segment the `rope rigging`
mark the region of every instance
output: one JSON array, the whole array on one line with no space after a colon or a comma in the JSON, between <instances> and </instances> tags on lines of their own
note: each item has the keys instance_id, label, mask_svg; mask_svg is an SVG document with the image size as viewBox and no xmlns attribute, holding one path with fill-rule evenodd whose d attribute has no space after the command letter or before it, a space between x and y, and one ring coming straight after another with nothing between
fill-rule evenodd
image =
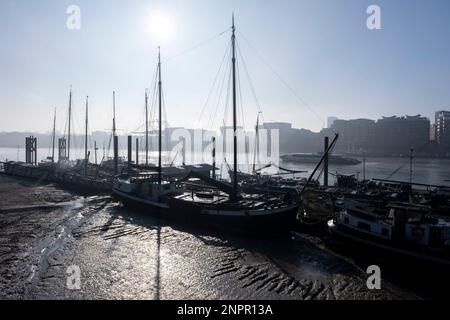
<instances>
[{"instance_id":1,"label":"rope rigging","mask_svg":"<svg viewBox=\"0 0 450 320\"><path fill-rule=\"evenodd\" d=\"M199 125L200 121L203 116L204 112L206 109L210 100L220 74L225 61L228 61L227 58L229 56L229 52L231 49L231 42L229 42L226 50L221 62L218 70L214 79L213 84L208 94L208 96L197 121L197 125Z\"/></svg>"},{"instance_id":2,"label":"rope rigging","mask_svg":"<svg viewBox=\"0 0 450 320\"><path fill-rule=\"evenodd\" d=\"M193 47L171 57L163 61L162 63L166 63L177 58L185 55L207 44L218 38L228 32L231 28L232 27L230 27L225 30L214 36L198 44Z\"/></svg>"},{"instance_id":3,"label":"rope rigging","mask_svg":"<svg viewBox=\"0 0 450 320\"><path fill-rule=\"evenodd\" d=\"M299 102L304 106L321 122L323 128L324 126L325 128L325 123L326 123L323 117L322 117L316 112L313 109L303 98L299 96L293 88L289 85L287 81L283 79L279 73L267 62L259 52L242 33L238 29L237 31L251 49L255 52L258 57L278 79L291 93L298 101Z\"/></svg>"}]
</instances>

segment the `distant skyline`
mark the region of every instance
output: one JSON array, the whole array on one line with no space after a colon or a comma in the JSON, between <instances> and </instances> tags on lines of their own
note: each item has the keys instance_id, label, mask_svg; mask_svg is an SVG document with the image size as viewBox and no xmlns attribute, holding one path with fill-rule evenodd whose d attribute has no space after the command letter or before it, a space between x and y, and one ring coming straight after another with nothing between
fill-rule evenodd
<instances>
[{"instance_id":1,"label":"distant skyline","mask_svg":"<svg viewBox=\"0 0 450 320\"><path fill-rule=\"evenodd\" d=\"M87 94L90 100L90 131L105 131L111 127L113 89L117 92L117 126L123 132L132 132L141 129L144 122L144 90L151 86L157 58L157 47L161 46L163 58L163 80L167 118L171 126L218 129L224 116L224 107L203 109L229 40L230 32L216 36L230 27L232 11L236 16L238 43L266 122L275 121L292 123L294 127L320 131L330 116L346 119L364 118L377 119L383 116L424 115L433 122L435 111L450 109L450 42L450 2L446 0L383 1L379 0L225 1L190 0L162 1L77 0L73 1L47 0L38 1L2 0L0 4L0 115L0 131L19 131L46 132L51 131L53 112L57 107L58 131L64 131L67 114L69 87L73 86L74 98L75 132L79 134L83 132L84 100ZM251 88L247 83L245 68L240 64L245 128L251 130L258 112ZM366 25L367 7L375 3L381 8L382 30L369 30ZM66 8L74 4L81 8L81 30L68 30ZM307 105L295 97L290 89Z\"/></svg>"}]
</instances>

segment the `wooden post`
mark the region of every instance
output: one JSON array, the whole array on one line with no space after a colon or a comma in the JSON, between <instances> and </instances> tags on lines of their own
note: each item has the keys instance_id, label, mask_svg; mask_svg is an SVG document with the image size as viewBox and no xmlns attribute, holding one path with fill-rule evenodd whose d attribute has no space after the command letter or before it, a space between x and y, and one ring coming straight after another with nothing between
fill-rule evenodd
<instances>
[{"instance_id":1,"label":"wooden post","mask_svg":"<svg viewBox=\"0 0 450 320\"><path fill-rule=\"evenodd\" d=\"M95 157L95 165L96 165L98 164L97 159L97 151L98 149L96 141L94 141L94 145Z\"/></svg>"},{"instance_id":2,"label":"wooden post","mask_svg":"<svg viewBox=\"0 0 450 320\"><path fill-rule=\"evenodd\" d=\"M213 164L212 173L212 178L215 179L216 179L216 147L216 139L214 136L212 139L213 144L212 155Z\"/></svg>"},{"instance_id":3,"label":"wooden post","mask_svg":"<svg viewBox=\"0 0 450 320\"><path fill-rule=\"evenodd\" d=\"M364 153L363 160L363 179L365 182L366 178L366 157Z\"/></svg>"},{"instance_id":4,"label":"wooden post","mask_svg":"<svg viewBox=\"0 0 450 320\"><path fill-rule=\"evenodd\" d=\"M136 162L135 160L136 165L139 165L139 138L136 138Z\"/></svg>"},{"instance_id":5,"label":"wooden post","mask_svg":"<svg viewBox=\"0 0 450 320\"><path fill-rule=\"evenodd\" d=\"M324 146L325 157L324 160L324 186L328 186L328 174L329 156L328 152L329 144L329 137L325 137Z\"/></svg>"},{"instance_id":6,"label":"wooden post","mask_svg":"<svg viewBox=\"0 0 450 320\"><path fill-rule=\"evenodd\" d=\"M118 175L118 138L115 134L114 137L114 175Z\"/></svg>"},{"instance_id":7,"label":"wooden post","mask_svg":"<svg viewBox=\"0 0 450 320\"><path fill-rule=\"evenodd\" d=\"M128 173L132 172L131 171L132 155L132 136L128 136L128 144L127 142L128 150L128 157L127 161Z\"/></svg>"}]
</instances>

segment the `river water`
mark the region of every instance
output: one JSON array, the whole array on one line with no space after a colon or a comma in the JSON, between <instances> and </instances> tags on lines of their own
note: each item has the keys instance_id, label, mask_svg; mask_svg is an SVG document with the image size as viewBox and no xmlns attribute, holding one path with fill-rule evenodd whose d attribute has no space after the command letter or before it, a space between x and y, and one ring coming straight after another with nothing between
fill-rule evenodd
<instances>
[{"instance_id":1,"label":"river water","mask_svg":"<svg viewBox=\"0 0 450 320\"><path fill-rule=\"evenodd\" d=\"M390 157L375 157L366 159L365 172L366 179L388 179L409 182L410 178L410 162L409 158ZM450 185L450 170L450 159L415 158L412 163L412 182L435 185ZM334 181L332 174L345 174L354 175L362 180L364 171L363 164L358 165L344 166L330 165L329 171L331 176L329 180ZM285 163L285 167L297 170L305 170L310 173L314 169L314 165L298 165L289 163Z\"/></svg>"},{"instance_id":2,"label":"river water","mask_svg":"<svg viewBox=\"0 0 450 320\"><path fill-rule=\"evenodd\" d=\"M366 179L388 179L408 182L410 179L410 162L409 158L392 157L366 157L365 174ZM420 158L414 158L412 165L412 176L413 182L418 183L437 185L450 185L450 159ZM357 165L343 166L330 165L330 182L333 183L335 173L355 175L361 179L364 179L364 172L363 163ZM0 148L0 161L9 160L20 161L24 161L25 157L25 149L4 148ZM307 177L314 169L314 164L297 164L286 162L281 166L295 170L308 171L301 174L296 174L297 177ZM172 156L165 152L162 157L165 164L180 164L181 160L180 155ZM38 161L47 157L50 153L48 149L38 149ZM74 158L84 158L84 150L75 148L72 152ZM200 157L196 157L200 161L208 163L212 163L211 157L208 153ZM156 162L157 156L157 152L150 152L150 162ZM239 170L248 171L251 166L245 165L241 165ZM126 156L127 151L123 149L119 151L119 156ZM99 151L98 158L100 161L104 153ZM241 155L239 159L248 159L246 155ZM141 152L139 156L142 161L145 155ZM218 165L219 168L226 169L226 165ZM358 159L362 162L362 157ZM187 160L187 165L191 162ZM133 161L135 156L133 152ZM90 160L93 161L93 155Z\"/></svg>"}]
</instances>

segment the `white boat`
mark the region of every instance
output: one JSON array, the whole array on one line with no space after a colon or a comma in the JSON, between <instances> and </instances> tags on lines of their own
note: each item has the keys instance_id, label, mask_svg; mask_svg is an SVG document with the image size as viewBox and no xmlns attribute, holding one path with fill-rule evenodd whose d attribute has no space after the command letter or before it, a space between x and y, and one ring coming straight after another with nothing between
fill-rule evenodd
<instances>
[{"instance_id":1,"label":"white boat","mask_svg":"<svg viewBox=\"0 0 450 320\"><path fill-rule=\"evenodd\" d=\"M429 208L416 205L398 203L389 205L385 214L372 210L368 207L351 205L342 209L333 219L328 222L328 227L331 234L342 239L348 240L356 244L367 245L395 253L443 264L450 265L450 221L430 214Z\"/></svg>"}]
</instances>

